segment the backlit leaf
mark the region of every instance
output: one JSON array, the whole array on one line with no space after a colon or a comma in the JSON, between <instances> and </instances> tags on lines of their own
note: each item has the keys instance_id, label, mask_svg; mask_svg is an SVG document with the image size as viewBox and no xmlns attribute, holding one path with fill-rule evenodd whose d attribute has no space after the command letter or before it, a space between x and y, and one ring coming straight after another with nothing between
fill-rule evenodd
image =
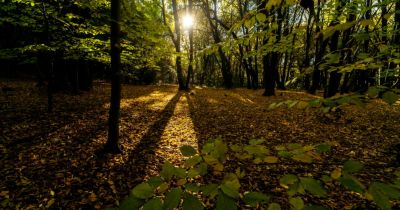
<instances>
[{"instance_id":1,"label":"backlit leaf","mask_svg":"<svg viewBox=\"0 0 400 210\"><path fill-rule=\"evenodd\" d=\"M305 177L301 177L303 178L300 178L300 182L302 186L303 186L305 190L312 194L316 196L325 197L327 194L325 189L321 186L320 182L312 178Z\"/></svg>"},{"instance_id":2,"label":"backlit leaf","mask_svg":"<svg viewBox=\"0 0 400 210\"><path fill-rule=\"evenodd\" d=\"M226 195L221 191L220 190L217 197L216 210L236 210L237 208L236 201L232 198Z\"/></svg>"},{"instance_id":3,"label":"backlit leaf","mask_svg":"<svg viewBox=\"0 0 400 210\"><path fill-rule=\"evenodd\" d=\"M304 207L304 201L299 197L293 197L289 199L289 203L293 206L295 210L302 210Z\"/></svg>"},{"instance_id":4,"label":"backlit leaf","mask_svg":"<svg viewBox=\"0 0 400 210\"><path fill-rule=\"evenodd\" d=\"M249 192L244 195L243 200L246 204L251 206L254 207L259 203L264 203L268 202L269 198L268 196L262 193L258 192Z\"/></svg>"},{"instance_id":5,"label":"backlit leaf","mask_svg":"<svg viewBox=\"0 0 400 210\"><path fill-rule=\"evenodd\" d=\"M181 198L182 190L179 188L174 188L167 192L166 195L164 203L164 208L173 210L171 209L177 208L181 200Z\"/></svg>"},{"instance_id":6,"label":"backlit leaf","mask_svg":"<svg viewBox=\"0 0 400 210\"><path fill-rule=\"evenodd\" d=\"M190 194L186 193L184 197L185 197L182 205L182 209L185 210L203 210L204 208L204 207L200 200L196 197Z\"/></svg>"},{"instance_id":7,"label":"backlit leaf","mask_svg":"<svg viewBox=\"0 0 400 210\"><path fill-rule=\"evenodd\" d=\"M142 183L133 188L131 192L132 192L133 196L134 196L141 199L146 199L152 197L154 194L154 189L147 183Z\"/></svg>"},{"instance_id":8,"label":"backlit leaf","mask_svg":"<svg viewBox=\"0 0 400 210\"><path fill-rule=\"evenodd\" d=\"M198 153L197 152L196 149L191 146L187 145L182 146L180 148L180 152L181 150L182 155L189 157L194 155Z\"/></svg>"}]
</instances>

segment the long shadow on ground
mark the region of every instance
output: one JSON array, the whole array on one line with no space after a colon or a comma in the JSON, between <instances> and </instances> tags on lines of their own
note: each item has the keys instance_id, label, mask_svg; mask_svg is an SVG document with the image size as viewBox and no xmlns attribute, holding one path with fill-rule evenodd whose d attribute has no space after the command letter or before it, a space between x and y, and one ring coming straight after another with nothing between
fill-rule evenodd
<instances>
[{"instance_id":1,"label":"long shadow on ground","mask_svg":"<svg viewBox=\"0 0 400 210\"><path fill-rule=\"evenodd\" d=\"M116 186L119 192L125 193L127 192L140 182L141 182L144 177L148 168L155 167L155 165L150 165L155 156L155 152L159 147L159 142L168 123L171 117L173 116L175 108L183 93L178 92L168 103L162 111L158 116L158 120L150 127L142 137L139 142L132 151L129 151L129 155L127 160L122 164L115 167L110 170L117 172L116 176L112 177L114 183L116 183Z\"/></svg>"},{"instance_id":2,"label":"long shadow on ground","mask_svg":"<svg viewBox=\"0 0 400 210\"><path fill-rule=\"evenodd\" d=\"M109 102L95 97L96 101L83 101L85 104L69 103L65 106L55 110L56 112L45 121L39 121L39 126L43 126L43 132L49 123L52 128L35 137L29 133L25 134L30 136L26 142L22 142L16 137L6 148L7 155L1 157L0 162L2 166L0 178L1 177L0 190L8 190L10 194L10 207L18 204L22 206L38 206L38 204L46 205L52 197L51 192L55 194L53 206L66 207L73 209L77 208L94 209L94 203L104 202L102 201L91 202L87 197L92 193L99 197L111 194L110 184L105 177L112 177L120 172L112 170L106 165L107 159L96 157L94 151L103 146L103 142L98 138L106 136L107 124L107 117L108 108L104 105ZM146 96L153 92L154 88L141 87L141 92L124 94L123 99L134 99L142 96ZM60 121L55 118L58 112L73 117ZM129 178L121 174L120 178L125 182L129 182ZM143 107L154 102L152 99L147 102L140 103ZM115 202L115 198L109 197L110 201L105 199L105 203ZM127 112L133 108L129 106L122 109L123 112ZM49 136L48 132L55 133ZM143 114L147 114L143 109Z\"/></svg>"}]
</instances>

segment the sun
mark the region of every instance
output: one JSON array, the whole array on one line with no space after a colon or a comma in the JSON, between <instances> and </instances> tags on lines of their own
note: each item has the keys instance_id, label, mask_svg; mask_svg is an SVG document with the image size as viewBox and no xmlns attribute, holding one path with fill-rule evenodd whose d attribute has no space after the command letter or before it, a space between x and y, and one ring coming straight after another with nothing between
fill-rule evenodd
<instances>
[{"instance_id":1,"label":"sun","mask_svg":"<svg viewBox=\"0 0 400 210\"><path fill-rule=\"evenodd\" d=\"M194 19L193 16L192 16L188 14L184 16L183 19L183 27L186 29L188 29L192 27L194 23Z\"/></svg>"}]
</instances>

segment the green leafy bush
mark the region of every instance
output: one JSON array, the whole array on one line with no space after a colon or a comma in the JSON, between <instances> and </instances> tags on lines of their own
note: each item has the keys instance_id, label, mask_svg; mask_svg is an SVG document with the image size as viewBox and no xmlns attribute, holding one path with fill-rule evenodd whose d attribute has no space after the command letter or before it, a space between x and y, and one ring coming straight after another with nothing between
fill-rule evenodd
<instances>
[{"instance_id":1,"label":"green leafy bush","mask_svg":"<svg viewBox=\"0 0 400 210\"><path fill-rule=\"evenodd\" d=\"M266 141L262 139L253 139L246 145L238 145L234 144L229 146L220 139L216 139L203 146L200 153L193 147L186 145L180 148L182 155L186 157L181 167L177 167L168 162L164 163L159 176L152 177L146 181L134 187L127 198L121 202L119 206L111 209L130 210L134 209L155 210L173 209L177 208L185 210L201 210L207 207L205 203L218 210L234 210L243 205L247 207L262 207L269 210L281 209L280 205L272 200L266 192L246 191L241 190L241 184L240 180L247 173L238 168L233 172L227 171L226 160L236 157L240 161L252 162L256 164L276 164L282 159L307 163L315 161L321 161L321 154L331 151L332 144L326 143L311 145L289 144L276 146L271 150L262 144ZM363 169L363 163L353 160L349 160L340 167L336 167L329 176L325 175L320 180L307 176L300 176L293 174L286 174L280 177L279 183L286 191L291 208L297 210L308 210L327 209L321 206L306 204L301 196L308 195L325 198L329 196L329 191L324 187L325 183L331 183L335 182L347 190L361 194L366 199L373 200L381 209L391 209L391 200L400 200L400 177L393 183L372 182L368 187L360 182L355 175ZM204 183L201 178L209 174L212 174L222 178L220 181L212 183Z\"/></svg>"}]
</instances>

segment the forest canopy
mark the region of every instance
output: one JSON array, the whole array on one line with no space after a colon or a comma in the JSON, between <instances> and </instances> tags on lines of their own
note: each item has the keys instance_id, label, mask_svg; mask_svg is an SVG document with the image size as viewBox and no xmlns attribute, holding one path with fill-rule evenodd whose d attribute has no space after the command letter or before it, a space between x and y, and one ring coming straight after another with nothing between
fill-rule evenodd
<instances>
[{"instance_id":1,"label":"forest canopy","mask_svg":"<svg viewBox=\"0 0 400 210\"><path fill-rule=\"evenodd\" d=\"M398 87L400 83L398 66L399 25L400 15L396 12L399 6L395 0L359 0L345 1L340 0L262 1L258 0L200 1L156 1L152 0L136 1L124 0L121 4L121 41L123 73L125 82L145 83L170 82L178 81L182 89L186 89L190 82L212 86L259 88L264 86L266 95L273 95L275 86L280 89L288 88L305 89L314 94L317 90L323 90L326 97L332 96L339 92L343 93L367 90L369 86L377 86ZM79 66L92 63L90 75L104 78L109 70L109 45L110 1L65 1L3 0L1 4L1 29L0 58L4 68L1 74L14 75L14 67L34 77L45 77L47 72L35 72L33 66L38 64L43 57L50 56L56 66L63 62ZM185 18L188 14L193 20L193 26L185 27ZM65 76L70 71L60 67L54 72Z\"/></svg>"}]
</instances>

